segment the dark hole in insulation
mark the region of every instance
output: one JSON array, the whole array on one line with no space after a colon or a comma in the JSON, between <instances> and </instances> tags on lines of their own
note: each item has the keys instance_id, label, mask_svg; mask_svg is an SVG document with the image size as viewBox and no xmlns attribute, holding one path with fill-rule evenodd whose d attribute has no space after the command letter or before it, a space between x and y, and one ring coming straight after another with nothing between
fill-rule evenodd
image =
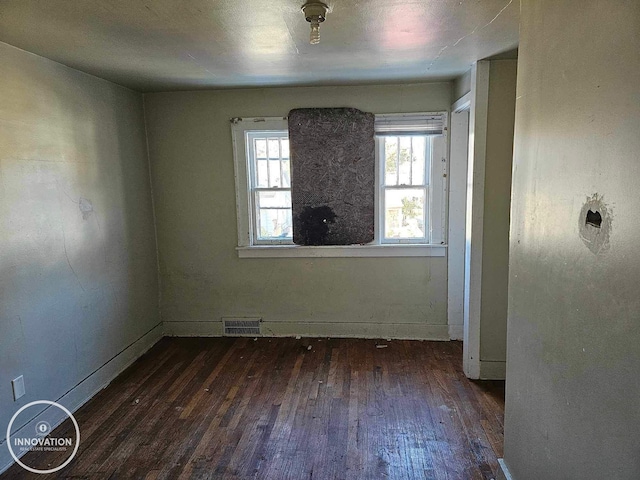
<instances>
[{"instance_id":1,"label":"dark hole in insulation","mask_svg":"<svg viewBox=\"0 0 640 480\"><path fill-rule=\"evenodd\" d=\"M309 207L307 205L299 216L299 231L302 239L294 238L295 243L301 240L301 245L325 245L327 236L329 231L329 224L334 223L337 216L331 207L327 206Z\"/></svg>"},{"instance_id":2,"label":"dark hole in insulation","mask_svg":"<svg viewBox=\"0 0 640 480\"><path fill-rule=\"evenodd\" d=\"M601 228L602 218L601 214L597 211L593 211L589 209L587 213L586 218L585 224L587 225L591 225L597 228Z\"/></svg>"}]
</instances>

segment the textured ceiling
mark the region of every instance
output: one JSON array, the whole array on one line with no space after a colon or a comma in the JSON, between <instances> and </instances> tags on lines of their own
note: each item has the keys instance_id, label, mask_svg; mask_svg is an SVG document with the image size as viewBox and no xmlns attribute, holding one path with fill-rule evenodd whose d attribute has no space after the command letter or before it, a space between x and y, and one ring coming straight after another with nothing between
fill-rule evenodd
<instances>
[{"instance_id":1,"label":"textured ceiling","mask_svg":"<svg viewBox=\"0 0 640 480\"><path fill-rule=\"evenodd\" d=\"M75 68L141 91L252 86L338 84L449 79L468 70L473 62L517 47L519 0L334 0L328 2L331 12L322 26L320 45L309 45L309 26L299 9L305 1L291 0L0 0L0 40Z\"/></svg>"}]
</instances>

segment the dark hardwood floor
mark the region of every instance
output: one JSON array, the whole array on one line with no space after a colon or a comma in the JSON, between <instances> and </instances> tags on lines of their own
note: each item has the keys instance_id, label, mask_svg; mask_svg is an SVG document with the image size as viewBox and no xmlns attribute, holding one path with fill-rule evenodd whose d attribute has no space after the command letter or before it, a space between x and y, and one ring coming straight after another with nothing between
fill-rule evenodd
<instances>
[{"instance_id":1,"label":"dark hardwood floor","mask_svg":"<svg viewBox=\"0 0 640 480\"><path fill-rule=\"evenodd\" d=\"M183 339L165 338L76 413L82 434L79 452L70 465L49 478L126 479L157 479L180 478L305 480L400 479L492 479L497 471L497 457L502 457L504 393L504 382L470 382L462 372L462 346L460 342L381 341L348 339L254 339L239 338ZM28 473L15 464L0 479L47 477ZM29 452L28 464L45 466L53 462L50 454ZM59 426L59 433L72 428L69 421Z\"/></svg>"}]
</instances>

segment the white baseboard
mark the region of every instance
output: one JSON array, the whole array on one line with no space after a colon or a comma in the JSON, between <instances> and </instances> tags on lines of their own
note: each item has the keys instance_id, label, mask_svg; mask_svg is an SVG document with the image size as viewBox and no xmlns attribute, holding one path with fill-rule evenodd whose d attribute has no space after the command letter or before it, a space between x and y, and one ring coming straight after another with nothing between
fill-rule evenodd
<instances>
[{"instance_id":1,"label":"white baseboard","mask_svg":"<svg viewBox=\"0 0 640 480\"><path fill-rule=\"evenodd\" d=\"M159 323L149 331L136 340L88 376L82 380L74 387L61 397L54 400L69 409L72 413L76 411L100 391L110 384L114 379L161 339L163 335L163 323ZM33 430L38 421L45 420L54 428L67 419L59 408L47 408L29 422L12 433L23 431L26 427ZM2 438L0 442L0 474L7 470L14 462L6 446L6 439ZM82 441L82 430L80 433Z\"/></svg>"},{"instance_id":2,"label":"white baseboard","mask_svg":"<svg viewBox=\"0 0 640 480\"><path fill-rule=\"evenodd\" d=\"M485 380L505 380L506 376L506 361L480 361L480 373L479 378Z\"/></svg>"},{"instance_id":3,"label":"white baseboard","mask_svg":"<svg viewBox=\"0 0 640 480\"><path fill-rule=\"evenodd\" d=\"M464 331L464 327L461 323L456 325L448 325L449 336L450 340L458 340L462 341L463 339Z\"/></svg>"},{"instance_id":4,"label":"white baseboard","mask_svg":"<svg viewBox=\"0 0 640 480\"><path fill-rule=\"evenodd\" d=\"M262 322L262 336L271 337L290 337L294 336L311 337L354 338L381 338L446 341L450 339L447 325L435 325L411 323L390 324L346 322L272 322ZM205 337L217 337L223 334L222 323L218 321L164 321L164 331L166 336Z\"/></svg>"},{"instance_id":5,"label":"white baseboard","mask_svg":"<svg viewBox=\"0 0 640 480\"><path fill-rule=\"evenodd\" d=\"M498 461L500 467L500 471L498 475L496 480L514 480L505 463L503 458L499 458Z\"/></svg>"},{"instance_id":6,"label":"white baseboard","mask_svg":"<svg viewBox=\"0 0 640 480\"><path fill-rule=\"evenodd\" d=\"M184 322L178 321L164 321L164 335L172 337L218 337L223 336L223 329L222 322L208 321L188 321Z\"/></svg>"}]
</instances>

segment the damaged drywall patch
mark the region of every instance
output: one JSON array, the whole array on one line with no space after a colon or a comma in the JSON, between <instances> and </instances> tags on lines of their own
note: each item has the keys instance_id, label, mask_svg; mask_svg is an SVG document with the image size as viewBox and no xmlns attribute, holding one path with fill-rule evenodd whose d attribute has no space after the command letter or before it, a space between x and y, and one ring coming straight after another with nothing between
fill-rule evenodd
<instances>
[{"instance_id":1,"label":"damaged drywall patch","mask_svg":"<svg viewBox=\"0 0 640 480\"><path fill-rule=\"evenodd\" d=\"M589 250L596 255L606 252L609 248L609 242L611 230L612 217L609 209L602 197L596 193L592 196L587 198L581 210L579 218L579 231L580 237Z\"/></svg>"},{"instance_id":2,"label":"damaged drywall patch","mask_svg":"<svg viewBox=\"0 0 640 480\"><path fill-rule=\"evenodd\" d=\"M83 220L88 220L93 212L93 206L90 200L86 199L87 198L80 197L79 202L79 209L82 214Z\"/></svg>"}]
</instances>

